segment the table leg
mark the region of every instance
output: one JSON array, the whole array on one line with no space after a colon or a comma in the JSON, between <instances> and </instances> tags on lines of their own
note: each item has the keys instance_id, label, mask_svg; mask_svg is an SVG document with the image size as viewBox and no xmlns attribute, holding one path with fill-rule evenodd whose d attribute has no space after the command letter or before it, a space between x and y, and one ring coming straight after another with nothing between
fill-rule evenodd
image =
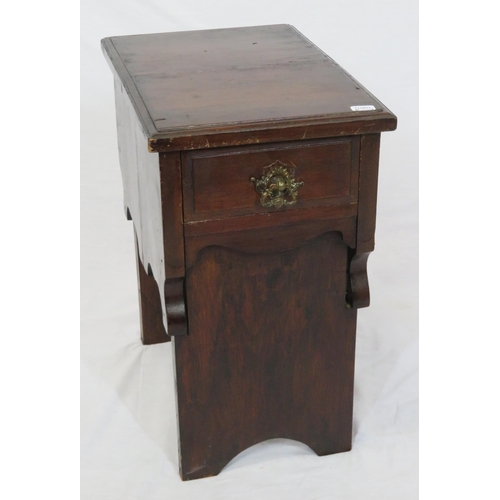
<instances>
[{"instance_id":1,"label":"table leg","mask_svg":"<svg viewBox=\"0 0 500 500\"><path fill-rule=\"evenodd\" d=\"M163 323L161 301L157 283L154 276L148 274L143 265L140 258L137 237L135 237L135 241L138 281L141 331L141 340L144 345L149 345L171 341L166 332Z\"/></svg>"}]
</instances>

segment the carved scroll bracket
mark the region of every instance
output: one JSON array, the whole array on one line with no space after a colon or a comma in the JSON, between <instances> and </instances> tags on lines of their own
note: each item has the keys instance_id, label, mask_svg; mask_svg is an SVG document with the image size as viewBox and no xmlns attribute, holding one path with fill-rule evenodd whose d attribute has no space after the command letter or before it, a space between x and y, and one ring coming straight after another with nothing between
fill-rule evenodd
<instances>
[{"instance_id":1,"label":"carved scroll bracket","mask_svg":"<svg viewBox=\"0 0 500 500\"><path fill-rule=\"evenodd\" d=\"M370 305L370 296L367 272L367 262L370 252L366 252L366 253L354 254L350 261L348 276L348 288L346 296L346 306L355 309L367 307Z\"/></svg>"},{"instance_id":2,"label":"carved scroll bracket","mask_svg":"<svg viewBox=\"0 0 500 500\"><path fill-rule=\"evenodd\" d=\"M180 278L166 279L164 287L165 301L165 305L167 320L167 331L168 335L173 336L187 335L187 320L184 287L185 278Z\"/></svg>"}]
</instances>

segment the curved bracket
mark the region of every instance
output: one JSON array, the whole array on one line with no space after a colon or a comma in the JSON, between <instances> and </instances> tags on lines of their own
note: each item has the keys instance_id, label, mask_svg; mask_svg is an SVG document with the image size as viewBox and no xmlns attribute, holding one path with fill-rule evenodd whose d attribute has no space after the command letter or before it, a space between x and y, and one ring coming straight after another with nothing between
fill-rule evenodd
<instances>
[{"instance_id":1,"label":"curved bracket","mask_svg":"<svg viewBox=\"0 0 500 500\"><path fill-rule=\"evenodd\" d=\"M184 290L184 277L180 278L166 279L164 287L165 301L165 305L167 320L167 331L168 335L173 336L187 335L187 323L186 308Z\"/></svg>"},{"instance_id":2,"label":"curved bracket","mask_svg":"<svg viewBox=\"0 0 500 500\"><path fill-rule=\"evenodd\" d=\"M355 254L350 261L348 276L348 287L346 299L346 306L355 309L367 307L370 305L370 296L368 279L367 274L367 262L370 252Z\"/></svg>"}]
</instances>

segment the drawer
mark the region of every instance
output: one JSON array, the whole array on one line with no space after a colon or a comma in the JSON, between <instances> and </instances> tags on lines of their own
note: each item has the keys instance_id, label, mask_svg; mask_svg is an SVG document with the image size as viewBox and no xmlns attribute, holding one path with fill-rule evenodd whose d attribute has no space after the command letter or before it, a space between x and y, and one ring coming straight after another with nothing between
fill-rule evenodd
<instances>
[{"instance_id":1,"label":"drawer","mask_svg":"<svg viewBox=\"0 0 500 500\"><path fill-rule=\"evenodd\" d=\"M324 206L349 205L357 202L358 186L359 136L342 138L240 147L210 149L186 152L182 156L184 215L185 222L219 219L223 218ZM289 186L289 191L269 190L277 178ZM295 179L295 188L296 196L292 195Z\"/></svg>"}]
</instances>

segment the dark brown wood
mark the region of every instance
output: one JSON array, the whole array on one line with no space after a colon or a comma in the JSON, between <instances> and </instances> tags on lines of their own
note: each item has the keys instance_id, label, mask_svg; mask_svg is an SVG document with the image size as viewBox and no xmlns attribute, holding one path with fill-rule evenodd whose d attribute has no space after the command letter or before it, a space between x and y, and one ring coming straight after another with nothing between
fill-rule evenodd
<instances>
[{"instance_id":1,"label":"dark brown wood","mask_svg":"<svg viewBox=\"0 0 500 500\"><path fill-rule=\"evenodd\" d=\"M236 132L205 132L200 135L175 137L172 133L170 138L158 139L153 138L149 140L149 151L156 152L203 149L210 147L228 147L244 144L248 145L287 141L322 138L328 138L334 136L345 136L367 134L383 131L391 131L396 129L397 122L395 117L387 117L385 113L368 120L357 117L341 117L322 122L319 118L317 123L302 125L299 119L296 124L280 123L273 123L274 129L253 128Z\"/></svg>"},{"instance_id":2,"label":"dark brown wood","mask_svg":"<svg viewBox=\"0 0 500 500\"><path fill-rule=\"evenodd\" d=\"M278 437L294 439L307 444L319 455L348 451L351 446L353 382L356 313L345 307L347 248L337 233L327 233L291 251L263 254L245 253L214 246L204 248L187 272L187 291L189 335L175 338L173 345L175 355L180 435L180 469L183 480L216 475L238 453L260 441Z\"/></svg>"},{"instance_id":3,"label":"dark brown wood","mask_svg":"<svg viewBox=\"0 0 500 500\"><path fill-rule=\"evenodd\" d=\"M308 207L352 204L357 201L358 179L359 137L348 137L343 139L330 139L315 141L300 141L262 146L253 146L196 151L183 154L184 202L184 214L186 222L270 212L269 208L261 205L259 195L251 178L261 178L264 168L278 161L295 171L294 177L305 184L299 188L298 200L296 204L285 207L285 211Z\"/></svg>"},{"instance_id":4,"label":"dark brown wood","mask_svg":"<svg viewBox=\"0 0 500 500\"><path fill-rule=\"evenodd\" d=\"M119 150L119 162L121 170L124 195L124 209L127 219L132 221L135 216L137 223L138 229L140 229L139 218L139 186L137 182L139 164L136 160L137 156L136 151L137 145L136 138L135 113L129 100L122 84L119 79L115 78L114 83L117 131Z\"/></svg>"},{"instance_id":5,"label":"dark brown wood","mask_svg":"<svg viewBox=\"0 0 500 500\"><path fill-rule=\"evenodd\" d=\"M353 135L394 129L397 121L393 114L357 81L293 27L288 25L277 25L242 28L154 34L107 38L102 41L102 47L116 75L123 83L132 100L137 115L148 138L151 151L194 149L299 139L296 133L301 132L302 139L340 135ZM351 106L372 105L373 111L352 111Z\"/></svg>"},{"instance_id":6,"label":"dark brown wood","mask_svg":"<svg viewBox=\"0 0 500 500\"><path fill-rule=\"evenodd\" d=\"M165 275L163 239L163 224L159 158L159 154L147 152L146 139L137 119L132 106L123 87L119 82L115 82L115 87L120 165L123 179L125 211L129 219L133 220L135 233L137 238L139 257L145 269L151 269L152 274L159 284L159 289L163 290ZM182 218L180 222L182 228Z\"/></svg>"},{"instance_id":7,"label":"dark brown wood","mask_svg":"<svg viewBox=\"0 0 500 500\"><path fill-rule=\"evenodd\" d=\"M226 248L246 252L259 253L280 252L293 249L307 241L327 232L335 232L339 233L344 243L352 249L355 245L356 217L340 219L310 220L292 224L283 225L279 227L279 236L275 226L262 226L258 228L241 229L234 231L193 235L186 235L186 265L195 262L197 253L205 247L214 246L222 246Z\"/></svg>"},{"instance_id":8,"label":"dark brown wood","mask_svg":"<svg viewBox=\"0 0 500 500\"><path fill-rule=\"evenodd\" d=\"M357 309L370 306L370 296L367 272L367 262L370 252L364 253L354 253L350 261L349 268L349 278L350 280L348 290L348 303L352 308Z\"/></svg>"},{"instance_id":9,"label":"dark brown wood","mask_svg":"<svg viewBox=\"0 0 500 500\"><path fill-rule=\"evenodd\" d=\"M156 280L148 274L141 261L139 255L137 240L137 236L135 234L135 241L138 281L139 296L141 340L144 345L150 345L170 341L170 337L166 332L163 323L163 319L161 299Z\"/></svg>"},{"instance_id":10,"label":"dark brown wood","mask_svg":"<svg viewBox=\"0 0 500 500\"><path fill-rule=\"evenodd\" d=\"M131 102L121 83L115 79L115 91L120 165L123 179L125 212L128 220L134 220L134 231L136 235L138 259L144 269L149 269L147 281L142 285L153 294L159 293L160 310L144 305L141 324L156 323L161 320L164 329L168 330L169 321L165 305L166 298L164 293L167 280L184 277L184 250L181 171L180 153L176 152L157 154L148 152L147 142ZM143 334L144 343L155 343L162 338L161 334ZM154 319L144 318L145 313L155 315ZM148 282L156 280L156 285Z\"/></svg>"},{"instance_id":11,"label":"dark brown wood","mask_svg":"<svg viewBox=\"0 0 500 500\"><path fill-rule=\"evenodd\" d=\"M379 160L380 138L380 134L370 134L361 137L360 161L359 172L359 201L358 220L357 247L358 253L371 252L374 248L374 242L376 215L377 193Z\"/></svg>"},{"instance_id":12,"label":"dark brown wood","mask_svg":"<svg viewBox=\"0 0 500 500\"><path fill-rule=\"evenodd\" d=\"M279 227L311 220L321 220L342 219L352 217L357 215L357 203L339 206L314 207L306 209L293 209L290 207L280 210L274 210L252 216L233 217L225 219L219 219L186 223L184 227L185 237L201 234L206 234L223 233L231 231L265 227ZM352 234L352 246L355 246L356 234Z\"/></svg>"},{"instance_id":13,"label":"dark brown wood","mask_svg":"<svg viewBox=\"0 0 500 500\"><path fill-rule=\"evenodd\" d=\"M358 222L356 248L352 255L349 266L350 286L349 300L352 307L356 309L370 306L370 295L367 271L367 263L370 252L374 249L374 242L376 214L379 157L380 139L380 133L361 136L359 176L359 197Z\"/></svg>"},{"instance_id":14,"label":"dark brown wood","mask_svg":"<svg viewBox=\"0 0 500 500\"><path fill-rule=\"evenodd\" d=\"M187 335L187 320L186 313L185 292L184 288L185 282L185 278L175 278L165 280L165 304L168 323L168 334L171 336Z\"/></svg>"},{"instance_id":15,"label":"dark brown wood","mask_svg":"<svg viewBox=\"0 0 500 500\"><path fill-rule=\"evenodd\" d=\"M183 209L181 167L180 157L180 153L164 153L160 155L160 185L156 188L161 190L161 197L163 224L163 229L164 266L166 279L179 278L184 276L184 249L183 226Z\"/></svg>"},{"instance_id":16,"label":"dark brown wood","mask_svg":"<svg viewBox=\"0 0 500 500\"><path fill-rule=\"evenodd\" d=\"M380 132L396 128L396 117L334 61L289 25L271 26L106 38L101 44L115 76L118 134L126 213L136 229L143 342L152 343L172 337L179 430L179 466L183 480L216 475L237 454L261 440L280 437L302 441L320 455L350 450L351 442L356 309L370 305L366 259L374 248ZM276 208L263 206L251 178L260 179L264 168L276 162L295 169L294 178L302 182L296 204ZM356 105L368 106L368 110L352 111Z\"/></svg>"}]
</instances>

